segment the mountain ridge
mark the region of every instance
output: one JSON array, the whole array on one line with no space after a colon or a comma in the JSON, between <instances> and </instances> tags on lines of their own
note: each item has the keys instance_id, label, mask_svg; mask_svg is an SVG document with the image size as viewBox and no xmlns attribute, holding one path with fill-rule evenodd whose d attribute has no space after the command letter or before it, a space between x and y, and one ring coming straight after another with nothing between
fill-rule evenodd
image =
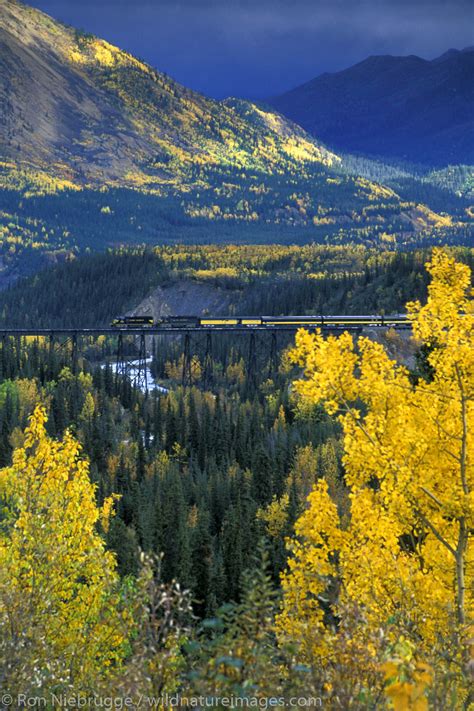
<instances>
[{"instance_id":1,"label":"mountain ridge","mask_svg":"<svg viewBox=\"0 0 474 711\"><path fill-rule=\"evenodd\" d=\"M461 50L452 49L430 61L417 56L373 55L342 71L323 74L267 101L268 105L284 114L337 150L358 153L375 157L395 158L428 165L442 166L452 163L474 164L474 48L468 47Z\"/></svg>"},{"instance_id":2,"label":"mountain ridge","mask_svg":"<svg viewBox=\"0 0 474 711\"><path fill-rule=\"evenodd\" d=\"M152 244L176 241L293 242L350 242L403 246L431 241L467 239L465 206L459 202L453 215L442 204L438 213L410 195L411 186L401 198L396 189L354 171L344 158L286 117L267 106L232 97L219 102L201 95L102 39L67 26L16 0L0 0L0 277L4 283L18 275L37 267L39 252L56 261L82 249L96 250L123 244Z\"/></svg>"},{"instance_id":3,"label":"mountain ridge","mask_svg":"<svg viewBox=\"0 0 474 711\"><path fill-rule=\"evenodd\" d=\"M58 23L47 15L13 0L3 0L0 4L2 27L0 31L1 61L0 95L3 106L3 152L8 158L42 164L46 161L61 174L66 166L80 183L105 179L133 183L145 178L151 183L161 184L179 173L186 173L186 162L203 160L225 165L233 160L244 167L264 168L269 162L275 165L292 162L292 151L305 155L306 160L331 165L340 159L285 119L273 117L263 128L249 124L227 103L209 99L183 86L138 59L101 39ZM251 154L246 145L257 146L262 156ZM235 141L236 135L241 138L240 145ZM272 151L272 140L278 150Z\"/></svg>"}]
</instances>

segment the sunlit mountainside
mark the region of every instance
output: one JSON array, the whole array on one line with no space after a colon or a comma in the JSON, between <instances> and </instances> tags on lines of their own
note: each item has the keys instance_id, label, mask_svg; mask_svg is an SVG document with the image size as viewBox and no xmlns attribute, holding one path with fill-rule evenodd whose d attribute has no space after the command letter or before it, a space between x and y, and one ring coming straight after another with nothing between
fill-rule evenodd
<instances>
[{"instance_id":1,"label":"sunlit mountainside","mask_svg":"<svg viewBox=\"0 0 474 711\"><path fill-rule=\"evenodd\" d=\"M112 184L155 188L199 181L199 170L206 166L233 170L278 171L314 164L332 166L341 160L288 120L244 102L216 102L186 88L141 61L98 38L64 26L36 10L9 0L1 2L2 46L1 59L2 153L17 164L30 164L77 185Z\"/></svg>"},{"instance_id":2,"label":"sunlit mountainside","mask_svg":"<svg viewBox=\"0 0 474 711\"><path fill-rule=\"evenodd\" d=\"M435 241L465 243L470 234L469 198L430 185L422 191L414 179L402 185L388 183L391 172L373 162L367 171L348 157L337 155L294 123L269 108L238 99L212 100L188 89L134 57L103 40L59 23L42 13L13 0L0 0L0 280L4 281L37 267L38 257L56 258L82 248L102 249L109 244L191 241L206 242L353 242L399 246Z\"/></svg>"}]
</instances>

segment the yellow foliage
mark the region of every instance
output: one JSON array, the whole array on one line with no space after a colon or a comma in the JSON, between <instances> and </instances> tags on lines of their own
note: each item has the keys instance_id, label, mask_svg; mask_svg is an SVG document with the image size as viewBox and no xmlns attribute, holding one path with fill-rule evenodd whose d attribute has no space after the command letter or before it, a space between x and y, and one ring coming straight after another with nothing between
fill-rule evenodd
<instances>
[{"instance_id":1,"label":"yellow foliage","mask_svg":"<svg viewBox=\"0 0 474 711\"><path fill-rule=\"evenodd\" d=\"M241 361L229 364L226 369L226 380L230 383L243 384L245 381L245 370L244 363Z\"/></svg>"},{"instance_id":2,"label":"yellow foliage","mask_svg":"<svg viewBox=\"0 0 474 711\"><path fill-rule=\"evenodd\" d=\"M310 445L298 448L295 454L294 462L287 481L287 491L294 484L301 498L307 497L314 485L318 477L318 458L316 450Z\"/></svg>"},{"instance_id":3,"label":"yellow foliage","mask_svg":"<svg viewBox=\"0 0 474 711\"><path fill-rule=\"evenodd\" d=\"M204 281L209 280L228 277L231 278L235 277L236 279L239 275L237 269L230 267L217 267L213 269L202 269L194 270L193 275L196 279Z\"/></svg>"},{"instance_id":4,"label":"yellow foliage","mask_svg":"<svg viewBox=\"0 0 474 711\"><path fill-rule=\"evenodd\" d=\"M46 417L42 408L37 407L25 432L24 444L14 451L12 466L0 471L0 492L5 505L5 515L0 540L0 618L3 631L3 644L10 648L4 679L9 690L25 691L25 678L36 678L32 683L40 687L54 679L79 691L89 688L91 683L119 668L125 652L125 630L128 619L120 603L115 559L96 529L99 522L106 528L112 514L113 498L107 498L101 508L96 504L94 486L90 483L88 463L80 457L79 445L69 433L61 443L47 437L45 426Z\"/></svg>"},{"instance_id":5,"label":"yellow foliage","mask_svg":"<svg viewBox=\"0 0 474 711\"><path fill-rule=\"evenodd\" d=\"M87 392L84 404L80 414L80 419L85 421L89 421L93 417L95 410L95 404L93 396L91 392Z\"/></svg>"},{"instance_id":6,"label":"yellow foliage","mask_svg":"<svg viewBox=\"0 0 474 711\"><path fill-rule=\"evenodd\" d=\"M82 53L75 49L71 49L69 53L69 59L74 63L80 64L84 64L86 63L86 59Z\"/></svg>"},{"instance_id":7,"label":"yellow foliage","mask_svg":"<svg viewBox=\"0 0 474 711\"><path fill-rule=\"evenodd\" d=\"M381 666L386 683L385 694L390 700L395 711L428 711L428 701L425 693L432 682L433 674L431 667L416 658L416 646L402 636L394 647L389 659Z\"/></svg>"},{"instance_id":8,"label":"yellow foliage","mask_svg":"<svg viewBox=\"0 0 474 711\"><path fill-rule=\"evenodd\" d=\"M361 337L356 347L349 333L324 339L320 333L298 332L292 358L304 368L305 377L293 385L303 401L323 403L328 413L337 415L343 429L345 478L349 491L349 516L342 515L324 479L318 482L308 499L309 507L296 523L297 539L291 542L289 572L283 577L284 603L279 623L281 633L302 641L301 650L305 659L322 661L337 656L338 632L325 623L320 600L328 598L332 617L337 618L344 606L358 604L364 615L353 631L354 643L362 645L368 630L384 630L384 645L394 645L403 632L416 647L418 656L433 667L435 679L448 678L457 699L469 699L470 640L474 623L474 310L469 269L441 250L434 250L428 269L432 278L426 305L408 304L414 335L431 349L429 362L435 372L431 381L413 382L405 368L390 360L382 345ZM421 700L414 702L415 687L404 684L392 688L392 697L404 698L405 708L425 708ZM333 580L339 581L336 595Z\"/></svg>"},{"instance_id":9,"label":"yellow foliage","mask_svg":"<svg viewBox=\"0 0 474 711\"><path fill-rule=\"evenodd\" d=\"M165 369L166 377L177 381L181 380L183 375L189 377L191 382L196 382L200 380L202 376L202 366L197 355L192 355L189 365L185 367L185 359L183 353L178 360L173 362L167 361L165 365Z\"/></svg>"},{"instance_id":10,"label":"yellow foliage","mask_svg":"<svg viewBox=\"0 0 474 711\"><path fill-rule=\"evenodd\" d=\"M259 508L256 515L258 520L263 522L269 535L274 538L280 537L288 521L288 516L289 498L288 494L284 494L279 500L275 496L271 503L264 509Z\"/></svg>"},{"instance_id":11,"label":"yellow foliage","mask_svg":"<svg viewBox=\"0 0 474 711\"><path fill-rule=\"evenodd\" d=\"M398 197L392 189L382 185L370 181L364 178L357 178L356 183L368 192L368 197L371 201L379 199L392 199Z\"/></svg>"},{"instance_id":12,"label":"yellow foliage","mask_svg":"<svg viewBox=\"0 0 474 711\"><path fill-rule=\"evenodd\" d=\"M95 53L95 59L101 64L105 66L111 67L115 65L116 61L116 55L120 52L117 48L104 41L97 41L94 46Z\"/></svg>"},{"instance_id":13,"label":"yellow foliage","mask_svg":"<svg viewBox=\"0 0 474 711\"><path fill-rule=\"evenodd\" d=\"M453 219L448 215L441 215L432 211L431 209L423 205L417 205L415 210L413 212L414 224L421 228L432 226L439 228L453 226Z\"/></svg>"}]
</instances>

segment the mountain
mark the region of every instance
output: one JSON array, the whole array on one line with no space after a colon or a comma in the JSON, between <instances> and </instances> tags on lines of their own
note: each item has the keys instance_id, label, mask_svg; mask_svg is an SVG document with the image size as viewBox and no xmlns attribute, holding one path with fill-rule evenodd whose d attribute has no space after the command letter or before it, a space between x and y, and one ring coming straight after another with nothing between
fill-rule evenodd
<instances>
[{"instance_id":1,"label":"mountain","mask_svg":"<svg viewBox=\"0 0 474 711\"><path fill-rule=\"evenodd\" d=\"M4 158L17 162L28 163L80 184L109 182L116 184L160 186L192 179L192 169L203 165L268 171L278 168L288 168L300 161L331 165L341 160L288 120L257 108L240 101L237 108L232 101L220 102L214 101L184 87L141 61L103 40L60 24L39 11L10 0L0 0L0 95L1 109L0 146Z\"/></svg>"},{"instance_id":2,"label":"mountain","mask_svg":"<svg viewBox=\"0 0 474 711\"><path fill-rule=\"evenodd\" d=\"M85 249L99 250L122 244L149 244L185 242L338 243L352 242L395 247L434 242L465 243L471 232L462 201L451 211L448 200L435 210L418 199L412 185L403 188L403 197L381 180L359 175L356 167L292 121L269 108L240 99L212 100L183 86L142 61L99 38L67 26L15 0L0 0L0 286L39 268L45 262L63 260Z\"/></svg>"},{"instance_id":3,"label":"mountain","mask_svg":"<svg viewBox=\"0 0 474 711\"><path fill-rule=\"evenodd\" d=\"M428 61L416 56L373 56L343 71L324 74L269 101L270 105L337 150L398 159L434 166L474 163L474 46L461 51L452 49L436 59Z\"/></svg>"}]
</instances>

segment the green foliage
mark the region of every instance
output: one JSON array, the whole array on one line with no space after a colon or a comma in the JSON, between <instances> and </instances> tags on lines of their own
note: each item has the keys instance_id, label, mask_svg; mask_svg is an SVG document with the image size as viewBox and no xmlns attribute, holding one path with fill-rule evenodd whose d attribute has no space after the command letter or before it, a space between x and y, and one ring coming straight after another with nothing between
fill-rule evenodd
<instances>
[{"instance_id":1,"label":"green foliage","mask_svg":"<svg viewBox=\"0 0 474 711\"><path fill-rule=\"evenodd\" d=\"M425 296L426 274L423 268L427 255L426 251L395 253L364 249L360 246L336 247L309 245L303 247L274 245L268 246L182 246L122 249L103 254L96 254L68 261L19 282L0 294L0 324L12 327L88 327L108 325L113 317L135 307L158 286L166 288L179 285L183 280L211 285L215 291L215 302L222 302L221 310L251 314L360 313L395 313L401 311L409 298ZM472 250L456 249L457 257L472 265ZM163 371L168 354L163 354L161 367ZM197 303L193 310L201 310Z\"/></svg>"},{"instance_id":2,"label":"green foliage","mask_svg":"<svg viewBox=\"0 0 474 711\"><path fill-rule=\"evenodd\" d=\"M262 701L266 696L320 698L331 676L342 705L369 708L378 702L373 693L362 695L357 675L346 675L346 658L355 670L366 666L368 649L359 649L355 660L351 634L361 610L349 609L340 635L343 657L326 669L301 667L296 646L276 646L273 629L279 595L275 591L286 564L285 538L291 535L295 520L307 509L306 496L323 475L343 517L347 513L349 500L341 461L340 427L319 407L297 412L289 384L296 376L285 361L270 373L268 355L262 355L253 377L247 377L248 342L228 338L216 339L211 366L211 386L207 390L200 375L188 388L180 386L182 345L176 341L153 349L152 371L170 388L168 393L153 392L147 398L110 368L112 343L104 339L87 339L76 362L72 360L71 343L51 350L46 339L4 339L0 344L0 465L10 466L12 450L24 446L22 430L37 401L42 403L48 416L48 434L58 440L68 428L82 445L99 506L117 493L116 513L104 535L109 554L116 556L121 603L131 617L121 666L104 675L91 671L90 688L100 694L123 695L173 693L192 695L237 695ZM107 323L110 313L127 307L154 287L193 278L231 295L229 310L244 305L249 311L330 311L399 310L406 294L423 296L426 283L421 271L425 253L382 253L357 248L310 247L206 246L130 250L79 259L21 283L3 295L2 308L8 324L29 315L32 324L43 310L44 323L59 323L61 315L47 294L47 286L54 291L72 324L99 314ZM413 379L430 378L428 352L420 352ZM399 358L407 344L389 332L385 341ZM458 249L456 255L472 263L472 251ZM382 639L378 633L367 641L378 649ZM281 339L279 356L288 343ZM21 658L22 650L15 650L14 660ZM373 684L384 684L379 673ZM196 358L203 363L198 345Z\"/></svg>"},{"instance_id":3,"label":"green foliage","mask_svg":"<svg viewBox=\"0 0 474 711\"><path fill-rule=\"evenodd\" d=\"M115 377L109 367L101 367L91 359L103 353L99 345L90 346L90 362L79 358L76 369L72 369L70 344L51 351L45 339L16 342L6 339L0 348L0 463L9 464L12 448L21 441L21 431L35 402L42 401L48 414L48 433L59 438L68 428L74 432L90 462L91 477L97 485L100 501L112 493L118 494L117 513L106 536L109 544L117 554L120 574L134 576L139 568L139 549L151 554L163 553L162 574L164 583L176 579L193 592L195 612L201 616L211 613L226 600L239 597L241 573L249 566L262 531L256 520L256 511L274 495L281 496L285 491L286 473L302 445L318 446L334 434L334 428L326 418L316 429L293 417L288 389L282 386L288 376L276 373L272 382L262 372L252 384L244 380L226 385L224 380L214 382L214 393L179 386L175 381L169 381L171 391L166 395L155 392L147 399L124 379ZM213 363L216 373L223 372L221 359L229 363L243 354L222 343ZM284 563L281 553L281 540L269 537L275 581ZM300 498L304 490L298 488L295 495Z\"/></svg>"},{"instance_id":4,"label":"green foliage","mask_svg":"<svg viewBox=\"0 0 474 711\"><path fill-rule=\"evenodd\" d=\"M277 595L269 570L269 556L261 544L257 551L257 559L252 567L242 577L241 603L227 604L218 610L215 617L204 621L198 631L197 642L198 655L190 675L190 685L194 694L210 697L237 697L258 699L276 696L281 687L281 657L276 649L274 631L274 618L277 608Z\"/></svg>"}]
</instances>

